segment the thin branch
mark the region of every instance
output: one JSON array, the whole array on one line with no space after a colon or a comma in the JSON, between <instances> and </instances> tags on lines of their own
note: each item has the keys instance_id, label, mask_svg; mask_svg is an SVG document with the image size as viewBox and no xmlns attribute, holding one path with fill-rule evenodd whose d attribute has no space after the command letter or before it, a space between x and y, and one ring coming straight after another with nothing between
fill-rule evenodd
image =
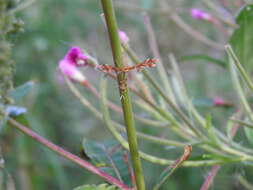
<instances>
[{"instance_id":1,"label":"thin branch","mask_svg":"<svg viewBox=\"0 0 253 190\"><path fill-rule=\"evenodd\" d=\"M208 190L210 186L213 182L214 179L217 173L220 168L220 165L216 165L214 166L213 166L211 170L205 180L205 181L201 187L201 189L199 190Z\"/></svg>"},{"instance_id":2,"label":"thin branch","mask_svg":"<svg viewBox=\"0 0 253 190\"><path fill-rule=\"evenodd\" d=\"M187 145L187 146L184 147L184 152L182 156L181 154L181 157L175 161L172 165L168 166L162 173L160 176L159 182L157 183L153 189L154 190L159 190L160 188L169 177L174 173L176 169L180 167L183 163L185 161L190 157L192 151L192 147Z\"/></svg>"},{"instance_id":3,"label":"thin branch","mask_svg":"<svg viewBox=\"0 0 253 190\"><path fill-rule=\"evenodd\" d=\"M174 21L176 25L182 29L191 36L197 40L209 46L218 50L224 50L224 45L222 44L220 44L209 39L201 33L196 30L189 25L182 19L181 18L178 14L174 13L173 12L170 16L173 22Z\"/></svg>"},{"instance_id":4,"label":"thin branch","mask_svg":"<svg viewBox=\"0 0 253 190\"><path fill-rule=\"evenodd\" d=\"M128 141L132 163L136 179L136 185L138 190L145 190L145 183L142 168L142 166L138 150L138 144L133 114L131 98L129 94L129 89L127 85L127 78L124 72L117 75L118 84L123 112L126 129L127 133ZM114 63L117 68L120 68L124 66L123 63L122 49L118 33L119 32L116 18L112 0L101 0L103 10L110 40L112 53L113 55Z\"/></svg>"},{"instance_id":5,"label":"thin branch","mask_svg":"<svg viewBox=\"0 0 253 190\"><path fill-rule=\"evenodd\" d=\"M8 119L10 120L8 120L11 125L10 126L14 127L19 130L23 133L27 135L36 141L40 143L46 147L60 155L78 165L86 169L92 173L95 174L99 176L110 183L117 186L118 187L126 190L130 190L131 189L115 178L100 170L88 162L71 153L60 147L54 144L36 133L31 130L27 127L19 123L15 120L11 118Z\"/></svg>"},{"instance_id":6,"label":"thin branch","mask_svg":"<svg viewBox=\"0 0 253 190\"><path fill-rule=\"evenodd\" d=\"M245 179L242 175L238 175L237 178L241 185L247 190L252 190L253 188L253 184L252 184Z\"/></svg>"},{"instance_id":7,"label":"thin branch","mask_svg":"<svg viewBox=\"0 0 253 190\"><path fill-rule=\"evenodd\" d=\"M149 45L151 49L154 56L158 59L157 66L159 74L159 75L161 78L164 86L171 100L176 104L176 100L171 88L170 84L162 59L158 46L155 34L150 18L146 13L144 16L144 23L146 27L146 29L148 33Z\"/></svg>"},{"instance_id":8,"label":"thin branch","mask_svg":"<svg viewBox=\"0 0 253 190\"><path fill-rule=\"evenodd\" d=\"M234 63L237 68L239 71L242 77L250 90L253 92L253 84L250 78L240 62L239 58L236 55L231 46L232 45L226 45L225 48L228 55L229 56L235 61L231 62Z\"/></svg>"}]
</instances>

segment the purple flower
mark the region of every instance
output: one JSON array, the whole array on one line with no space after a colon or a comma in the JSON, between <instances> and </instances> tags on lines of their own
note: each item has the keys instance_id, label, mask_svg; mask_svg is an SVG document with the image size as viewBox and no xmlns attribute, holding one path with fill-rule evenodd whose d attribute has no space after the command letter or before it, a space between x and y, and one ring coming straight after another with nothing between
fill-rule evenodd
<instances>
[{"instance_id":1,"label":"purple flower","mask_svg":"<svg viewBox=\"0 0 253 190\"><path fill-rule=\"evenodd\" d=\"M82 52L81 48L77 47L78 46L74 46L72 47L71 47L69 51L67 53L64 58L64 60L68 61L70 65L71 64L77 66L85 66L87 65L88 57L89 56L87 56Z\"/></svg>"},{"instance_id":2,"label":"purple flower","mask_svg":"<svg viewBox=\"0 0 253 190\"><path fill-rule=\"evenodd\" d=\"M119 31L119 36L121 41L126 44L127 43L129 42L129 37L128 36L124 31L120 30Z\"/></svg>"},{"instance_id":3,"label":"purple flower","mask_svg":"<svg viewBox=\"0 0 253 190\"><path fill-rule=\"evenodd\" d=\"M67 55L65 58L60 61L58 66L61 72L70 79L76 82L78 82L82 84L86 84L87 82L86 78L85 77L77 68L67 57Z\"/></svg>"},{"instance_id":4,"label":"purple flower","mask_svg":"<svg viewBox=\"0 0 253 190\"><path fill-rule=\"evenodd\" d=\"M212 20L212 16L209 14L199 9L195 8L191 9L191 14L192 18L200 20L205 20L210 21Z\"/></svg>"}]
</instances>

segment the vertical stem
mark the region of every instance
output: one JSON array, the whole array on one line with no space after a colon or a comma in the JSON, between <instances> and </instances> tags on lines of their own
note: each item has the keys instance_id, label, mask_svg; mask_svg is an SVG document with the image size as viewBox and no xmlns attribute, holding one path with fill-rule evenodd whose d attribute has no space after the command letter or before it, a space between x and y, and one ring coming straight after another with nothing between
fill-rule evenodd
<instances>
[{"instance_id":1,"label":"vertical stem","mask_svg":"<svg viewBox=\"0 0 253 190\"><path fill-rule=\"evenodd\" d=\"M141 164L140 157L138 151L138 146L134 121L130 96L129 95L127 84L127 79L124 73L119 73L117 76L122 106L124 114L124 118L125 122L129 146L136 180L137 190L145 190L145 186L143 174ZM118 29L115 15L113 7L112 0L101 0L105 17L106 22L109 34L114 61L116 67L123 67L122 53L121 46L118 34Z\"/></svg>"}]
</instances>

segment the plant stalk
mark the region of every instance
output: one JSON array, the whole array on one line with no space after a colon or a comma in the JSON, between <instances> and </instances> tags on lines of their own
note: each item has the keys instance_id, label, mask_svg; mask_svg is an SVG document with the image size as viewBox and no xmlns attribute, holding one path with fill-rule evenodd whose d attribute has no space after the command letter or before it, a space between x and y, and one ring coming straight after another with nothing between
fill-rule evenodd
<instances>
[{"instance_id":1,"label":"plant stalk","mask_svg":"<svg viewBox=\"0 0 253 190\"><path fill-rule=\"evenodd\" d=\"M145 190L145 184L142 169L141 162L138 150L138 146L136 133L135 126L132 109L131 100L128 91L126 74L120 72L117 76L121 100L122 107L123 111L127 134L131 157L136 180L136 185L138 190ZM124 67L123 63L121 45L120 40L118 34L118 29L115 14L114 12L112 0L101 0L105 18L109 34L111 45L112 52L114 60L115 67Z\"/></svg>"}]
</instances>

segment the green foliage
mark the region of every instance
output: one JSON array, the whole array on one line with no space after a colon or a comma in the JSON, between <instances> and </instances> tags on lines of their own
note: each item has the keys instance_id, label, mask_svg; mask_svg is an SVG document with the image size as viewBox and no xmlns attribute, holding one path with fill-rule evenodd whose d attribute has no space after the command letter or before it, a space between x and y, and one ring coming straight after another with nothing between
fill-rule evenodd
<instances>
[{"instance_id":1,"label":"green foliage","mask_svg":"<svg viewBox=\"0 0 253 190\"><path fill-rule=\"evenodd\" d=\"M234 51L242 65L245 67L246 71L250 73L252 72L253 64L253 53L252 55L253 39L252 33L253 27L253 5L249 4L251 5L247 5L243 8L241 10L236 18L237 23L240 27L234 31L233 34L230 39L229 43L231 44Z\"/></svg>"},{"instance_id":2,"label":"green foliage","mask_svg":"<svg viewBox=\"0 0 253 190\"><path fill-rule=\"evenodd\" d=\"M117 143L104 142L100 140L108 138L108 133L101 130L101 123L91 117L90 113L84 108L80 104L58 80L55 71L58 60L62 58L69 45L80 45L97 58L99 62L111 64L111 58L99 14L101 12L98 1L78 1L53 1L47 0L36 2L33 7L29 7L21 14L27 24L25 32L18 37L10 36L17 45L14 52L18 63L15 83L19 85L28 80L35 79L39 86L29 99L23 98L31 89L34 85L27 83L10 92L11 85L7 86L8 90L6 96L10 95L22 105L28 105L30 126L40 134L78 154L76 150L81 139L84 135L90 139L99 139L100 143L93 141L84 142L84 151L96 166L117 178L121 177L126 184L131 184L128 167L122 158L125 153ZM142 139L146 135L153 135L157 141L161 139L172 140L183 143L193 143L194 156L190 159L190 163L217 161L223 163L231 163L224 166L231 170L224 172L223 176L228 177L235 173L234 168L243 167L241 160L247 157L235 154L244 152L244 137L240 130L236 137L237 143L231 145L223 133L226 129L226 121L235 109L212 109L213 105L212 99L205 98L221 95L241 109L231 90L231 81L224 76L228 73L211 64L202 64L203 72L197 71L195 65L185 64L180 65L183 61L212 63L224 67L228 66L223 58L213 59L212 55L223 56L223 52L194 43L187 35L187 32L179 30L175 25L168 21L170 17L166 15L166 7L160 6L160 1L148 0L143 0L123 9L117 8L117 16L121 19L120 26L129 32L131 45L141 60L145 57L152 57L147 44L147 37L144 33L141 17L138 11L134 12L134 8L144 8L150 12L164 65L169 67L166 59L169 52L173 52L176 57L183 57L179 60L179 65L183 70L183 75L189 95L189 101L179 101L180 94L174 92L176 107L185 114L186 118L204 134L195 139L186 123L163 99L144 77L141 81L153 97L152 102L158 109L164 111L165 118L151 106L133 96L134 101L140 101L142 106L148 109L140 111L140 106L135 105L134 110L137 116L165 124L160 128L153 128L151 123L144 124L137 121L138 132L142 135L139 140L144 155L150 154L173 162L176 158L177 150L175 146L164 145L160 146ZM22 171L28 162L26 177L32 181L32 189L69 189L76 184L88 184L99 183L91 178L94 176L79 169L49 152L45 152L33 142L23 143L19 141L15 144L16 134L11 130L3 139L8 164L7 168L15 174L15 179L19 180L18 171ZM169 178L170 189L198 189L207 171L204 167L200 169L189 168L175 172L175 177ZM245 53L250 56L251 47L252 25L251 14L245 17L238 16L237 21L240 26L234 33L230 41L239 54ZM159 175L159 167L144 161L147 189L151 188ZM188 9L199 5L200 1L195 0L171 1L171 7L176 14L179 7L187 12L178 12L179 16L188 13ZM221 36L216 36L210 28L215 26L206 22L196 21L192 28L197 30L213 39L220 39L226 42ZM225 180L218 177L215 181L214 189L222 187L229 189L234 188L230 180ZM97 76L92 69L85 69L85 76L96 86ZM99 103L92 95L80 86L80 92L92 103ZM8 63L12 62L10 58L11 45L8 41L6 50L0 53L7 55ZM95 189L108 187L107 185L97 186L87 185L78 188L90 188ZM117 97L115 83L111 82L110 93ZM178 80L177 74L170 70L169 79ZM108 155L112 148L119 146L117 154ZM129 85L134 84L140 90L134 78L129 78ZM122 116L113 114L112 121L113 125L118 126L114 119ZM179 79L172 88L181 88L181 83ZM157 72L151 69L151 76L156 80ZM237 157L238 165L231 164L232 159ZM114 99L109 95L110 102L118 103L118 99ZM193 50L201 50L201 54L193 55ZM250 171L249 176L252 176L251 167L246 167L245 172ZM9 33L13 32L14 24L8 29ZM212 111L212 117L202 118L203 115L209 115ZM155 81L164 89L159 79ZM6 70L10 77L13 71ZM19 149L16 155L15 145ZM11 78L4 78L9 83ZM189 133L188 139L183 138ZM200 93L202 98L196 98ZM252 135L246 135L252 140ZM7 8L14 7L14 3ZM0 68L0 73L5 71ZM13 110L20 111L17 107ZM251 153L246 149L246 154ZM245 35L248 41L244 41ZM218 131L218 139L215 138ZM210 148L211 152L204 147ZM181 55L192 55L184 57ZM138 78L142 73L138 73ZM206 141L201 141L202 137ZM186 17L182 17L188 21Z\"/></svg>"},{"instance_id":3,"label":"green foliage","mask_svg":"<svg viewBox=\"0 0 253 190\"><path fill-rule=\"evenodd\" d=\"M131 181L129 171L130 167L131 169L130 163L129 163L125 160L128 155L127 154L118 143L118 142L113 140L109 140L99 143L100 142L88 141L84 140L83 145L83 149L85 153L91 160L91 162L105 172L119 179L124 181L124 183L130 186L131 185Z\"/></svg>"},{"instance_id":4,"label":"green foliage","mask_svg":"<svg viewBox=\"0 0 253 190\"><path fill-rule=\"evenodd\" d=\"M86 185L75 188L74 190L116 190L119 189L114 186L111 186L107 184L102 184L98 185Z\"/></svg>"}]
</instances>

